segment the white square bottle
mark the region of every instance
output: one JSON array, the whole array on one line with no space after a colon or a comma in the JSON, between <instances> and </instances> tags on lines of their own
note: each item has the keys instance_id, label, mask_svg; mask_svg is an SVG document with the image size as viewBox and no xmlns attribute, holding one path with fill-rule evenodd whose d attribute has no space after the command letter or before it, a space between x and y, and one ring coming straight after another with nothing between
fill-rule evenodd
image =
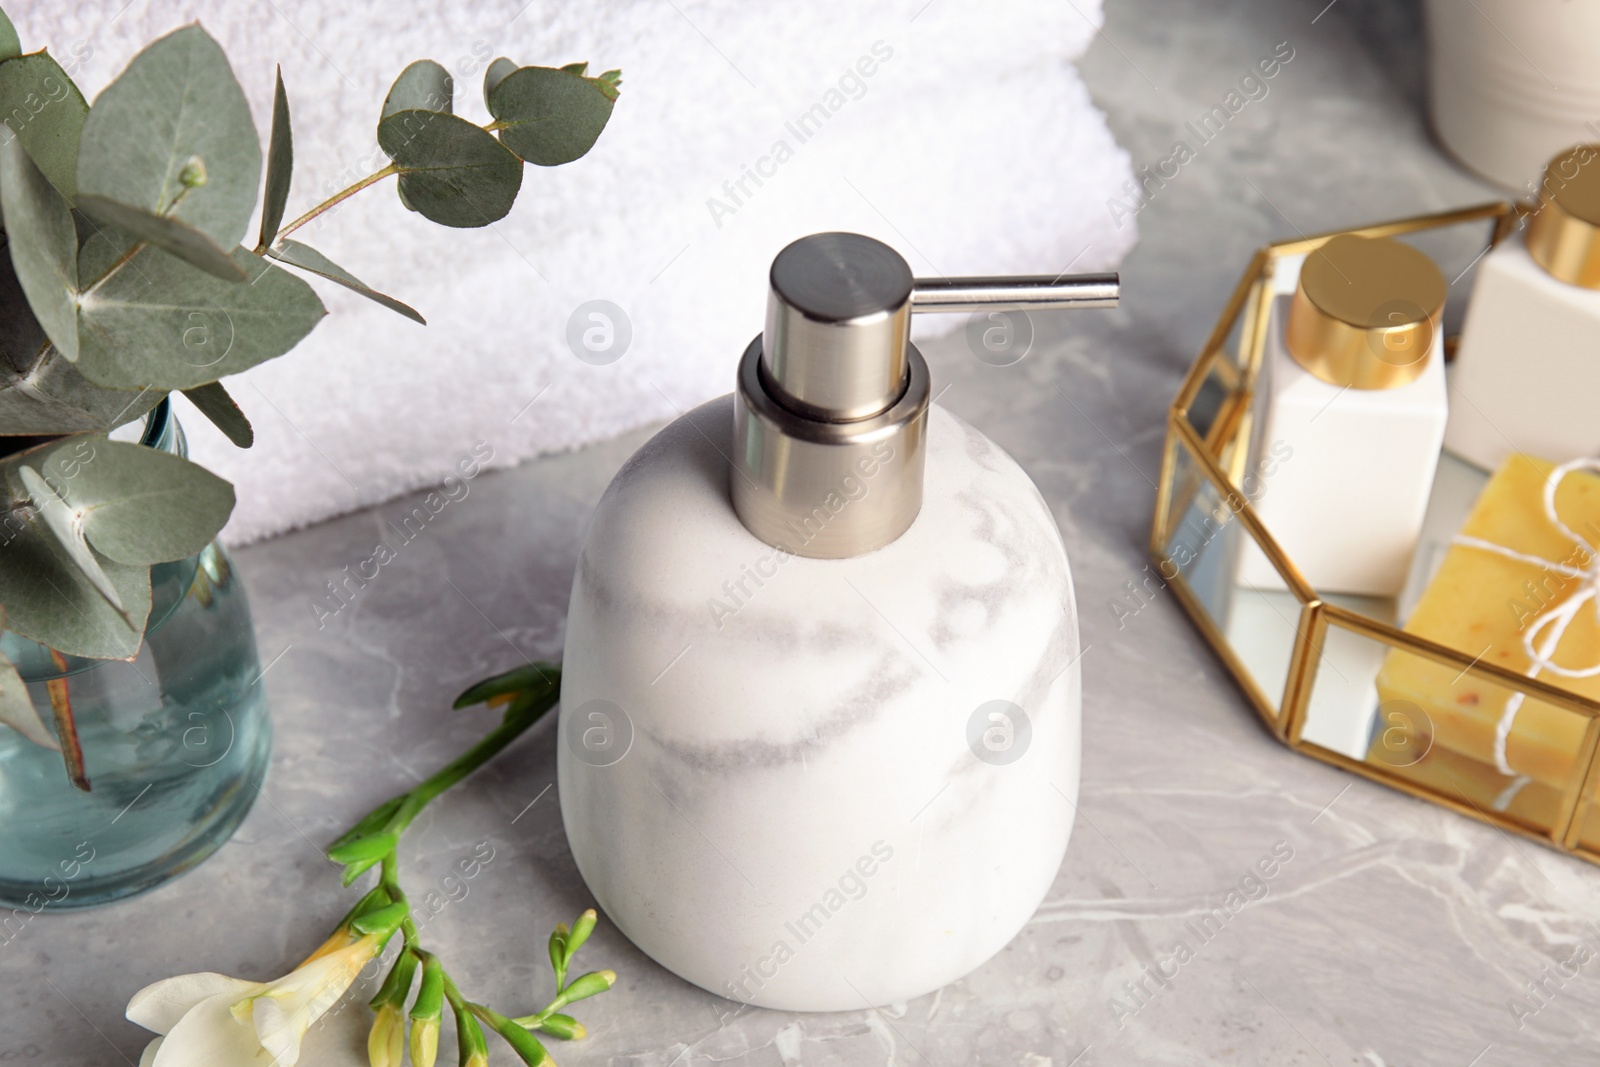
<instances>
[{"instance_id":1,"label":"white square bottle","mask_svg":"<svg viewBox=\"0 0 1600 1067\"><path fill-rule=\"evenodd\" d=\"M1259 517L1307 581L1319 592L1395 597L1401 591L1418 540L1445 430L1447 407L1440 321L1447 286L1435 263L1416 249L1392 239L1340 235L1308 254L1297 273L1292 260L1279 261L1281 287L1273 298L1262 375L1256 446L1281 460L1252 502ZM1282 589L1284 584L1265 556L1249 541L1240 560L1240 582L1256 589Z\"/></svg>"},{"instance_id":2,"label":"white square bottle","mask_svg":"<svg viewBox=\"0 0 1600 1067\"><path fill-rule=\"evenodd\" d=\"M1445 446L1470 463L1492 470L1517 451L1559 462L1600 453L1600 419L1595 416L1596 397L1600 397L1600 145L1583 145L1557 156L1547 167L1538 209L1523 232L1500 243L1482 259L1450 380L1453 399Z\"/></svg>"}]
</instances>

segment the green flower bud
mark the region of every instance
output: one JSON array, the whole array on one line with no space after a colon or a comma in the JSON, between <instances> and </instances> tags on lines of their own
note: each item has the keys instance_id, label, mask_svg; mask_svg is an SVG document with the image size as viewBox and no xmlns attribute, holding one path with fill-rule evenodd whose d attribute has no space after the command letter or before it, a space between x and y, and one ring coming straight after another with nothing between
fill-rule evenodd
<instances>
[{"instance_id":1,"label":"green flower bud","mask_svg":"<svg viewBox=\"0 0 1600 1067\"><path fill-rule=\"evenodd\" d=\"M368 1054L371 1067L401 1067L404 1048L404 1033L400 1010L393 1005L385 1004L377 1012L368 1040Z\"/></svg>"},{"instance_id":2,"label":"green flower bud","mask_svg":"<svg viewBox=\"0 0 1600 1067\"><path fill-rule=\"evenodd\" d=\"M436 1061L439 1038L440 1023L438 1018L430 1019L413 1019L410 1032L410 1052L414 1067L434 1067Z\"/></svg>"},{"instance_id":3,"label":"green flower bud","mask_svg":"<svg viewBox=\"0 0 1600 1067\"><path fill-rule=\"evenodd\" d=\"M519 1022L501 1015L480 1004L472 1004L471 1010L507 1042L528 1067L542 1067L551 1060L543 1045Z\"/></svg>"},{"instance_id":4,"label":"green flower bud","mask_svg":"<svg viewBox=\"0 0 1600 1067\"><path fill-rule=\"evenodd\" d=\"M202 158L193 154L180 170L178 182L186 188L193 188L203 186L207 183L208 176L205 164Z\"/></svg>"},{"instance_id":5,"label":"green flower bud","mask_svg":"<svg viewBox=\"0 0 1600 1067\"><path fill-rule=\"evenodd\" d=\"M597 972L591 972L577 978L566 988L558 999L564 1003L569 1003L599 994L609 989L614 983L617 977L614 971L605 970Z\"/></svg>"},{"instance_id":6,"label":"green flower bud","mask_svg":"<svg viewBox=\"0 0 1600 1067\"><path fill-rule=\"evenodd\" d=\"M597 919L597 912L591 908L582 913L574 923L570 934L566 937L565 954L565 961L569 966L577 951L586 941L596 927Z\"/></svg>"},{"instance_id":7,"label":"green flower bud","mask_svg":"<svg viewBox=\"0 0 1600 1067\"><path fill-rule=\"evenodd\" d=\"M397 847L398 837L394 832L384 832L356 839L330 849L326 856L334 862L341 864L350 864L369 859L376 859L380 860Z\"/></svg>"},{"instance_id":8,"label":"green flower bud","mask_svg":"<svg viewBox=\"0 0 1600 1067\"><path fill-rule=\"evenodd\" d=\"M409 915L409 907L403 903L393 903L359 916L351 922L351 929L360 934L377 934L387 940Z\"/></svg>"},{"instance_id":9,"label":"green flower bud","mask_svg":"<svg viewBox=\"0 0 1600 1067\"><path fill-rule=\"evenodd\" d=\"M426 954L421 982L418 993L410 1012L410 1016L413 1021L430 1021L437 1022L441 1016L444 998L444 975L442 967L437 957Z\"/></svg>"},{"instance_id":10,"label":"green flower bud","mask_svg":"<svg viewBox=\"0 0 1600 1067\"><path fill-rule=\"evenodd\" d=\"M549 662L534 661L474 685L461 694L452 706L459 709L486 702L498 697L526 695L542 698L554 696L559 690L560 666Z\"/></svg>"},{"instance_id":11,"label":"green flower bud","mask_svg":"<svg viewBox=\"0 0 1600 1067\"><path fill-rule=\"evenodd\" d=\"M565 924L558 924L551 933L548 943L548 952L555 978L558 993L564 982L567 963L566 946L566 938L569 930Z\"/></svg>"},{"instance_id":12,"label":"green flower bud","mask_svg":"<svg viewBox=\"0 0 1600 1067\"><path fill-rule=\"evenodd\" d=\"M376 1010L387 1004L395 1007L397 1011L402 1008L409 996L417 965L416 956L409 951L402 950L379 989L369 1003Z\"/></svg>"},{"instance_id":13,"label":"green flower bud","mask_svg":"<svg viewBox=\"0 0 1600 1067\"><path fill-rule=\"evenodd\" d=\"M488 1060L488 1052L485 1037L476 1017L468 1011L453 1007L456 1023L460 1067L486 1067Z\"/></svg>"},{"instance_id":14,"label":"green flower bud","mask_svg":"<svg viewBox=\"0 0 1600 1067\"><path fill-rule=\"evenodd\" d=\"M540 1021L537 1028L545 1033L563 1040L578 1040L586 1037L586 1028L579 1022L570 1016L557 1013L553 1013Z\"/></svg>"}]
</instances>

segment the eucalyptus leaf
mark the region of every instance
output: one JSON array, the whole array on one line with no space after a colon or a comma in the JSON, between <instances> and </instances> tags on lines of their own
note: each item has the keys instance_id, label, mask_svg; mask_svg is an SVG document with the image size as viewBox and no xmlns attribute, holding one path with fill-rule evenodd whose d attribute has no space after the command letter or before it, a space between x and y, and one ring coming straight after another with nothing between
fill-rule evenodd
<instances>
[{"instance_id":1,"label":"eucalyptus leaf","mask_svg":"<svg viewBox=\"0 0 1600 1067\"><path fill-rule=\"evenodd\" d=\"M79 190L161 215L175 215L226 249L240 242L254 208L261 175L261 152L249 105L220 46L196 23L159 38L135 56L125 71L98 96L84 124L77 173Z\"/></svg>"},{"instance_id":2,"label":"eucalyptus leaf","mask_svg":"<svg viewBox=\"0 0 1600 1067\"><path fill-rule=\"evenodd\" d=\"M136 444L95 437L61 443L35 462L52 476L47 480L69 512L74 532L99 555L122 564L148 565L184 559L201 551L220 532L236 500L231 484L181 456ZM86 441L93 450L87 458L81 454ZM32 467L21 470L26 484Z\"/></svg>"},{"instance_id":3,"label":"eucalyptus leaf","mask_svg":"<svg viewBox=\"0 0 1600 1067\"><path fill-rule=\"evenodd\" d=\"M44 529L37 511L25 502L17 473L22 464L7 463L12 496L3 531L4 566L0 566L0 601L6 608L5 625L9 631L73 656L125 659L137 654L150 605L149 567L131 567L102 560L101 571L110 581L126 611L124 616L90 585L87 578Z\"/></svg>"},{"instance_id":4,"label":"eucalyptus leaf","mask_svg":"<svg viewBox=\"0 0 1600 1067\"><path fill-rule=\"evenodd\" d=\"M18 138L0 140L0 208L5 214L12 265L33 314L52 342L70 360L76 360L79 348L76 321L78 277L76 231L68 202L51 184L24 149Z\"/></svg>"},{"instance_id":5,"label":"eucalyptus leaf","mask_svg":"<svg viewBox=\"0 0 1600 1067\"><path fill-rule=\"evenodd\" d=\"M79 300L80 369L92 382L111 388L187 389L231 375L289 351L315 326L326 310L306 282L241 248L232 255L250 278L249 284L226 283L158 250L146 248Z\"/></svg>"},{"instance_id":6,"label":"eucalyptus leaf","mask_svg":"<svg viewBox=\"0 0 1600 1067\"><path fill-rule=\"evenodd\" d=\"M9 254L0 254L0 322L6 325L0 331L0 390L10 384L9 376L27 375L52 347L48 338L33 313L18 279ZM5 420L0 417L0 435L9 432Z\"/></svg>"},{"instance_id":7,"label":"eucalyptus leaf","mask_svg":"<svg viewBox=\"0 0 1600 1067\"><path fill-rule=\"evenodd\" d=\"M559 69L564 72L577 75L581 77L585 75L588 67L588 61L582 61L563 65Z\"/></svg>"},{"instance_id":8,"label":"eucalyptus leaf","mask_svg":"<svg viewBox=\"0 0 1600 1067\"><path fill-rule=\"evenodd\" d=\"M0 436L51 436L66 433L107 430L142 416L160 402L164 394L156 390L125 391L105 389L88 382L71 362L52 346L31 311L8 256L0 255L0 323L8 324L0 332Z\"/></svg>"},{"instance_id":9,"label":"eucalyptus leaf","mask_svg":"<svg viewBox=\"0 0 1600 1067\"><path fill-rule=\"evenodd\" d=\"M46 726L34 705L25 684L13 664L0 655L0 723L10 727L32 742L46 748L59 751L60 744Z\"/></svg>"},{"instance_id":10,"label":"eucalyptus leaf","mask_svg":"<svg viewBox=\"0 0 1600 1067\"><path fill-rule=\"evenodd\" d=\"M498 57L489 64L485 71L483 94L485 104L487 108L490 95L495 87L508 75L517 69L517 64L505 57Z\"/></svg>"},{"instance_id":11,"label":"eucalyptus leaf","mask_svg":"<svg viewBox=\"0 0 1600 1067\"><path fill-rule=\"evenodd\" d=\"M426 325L425 319L414 309L398 300L376 291L311 247L291 239L285 239L276 247L268 250L266 254L272 258L318 275L345 287L420 324Z\"/></svg>"},{"instance_id":12,"label":"eucalyptus leaf","mask_svg":"<svg viewBox=\"0 0 1600 1067\"><path fill-rule=\"evenodd\" d=\"M78 199L78 208L84 213L109 223L225 281L242 282L248 277L224 249L215 243L209 236L176 217L151 214L143 209L91 194L81 193Z\"/></svg>"},{"instance_id":13,"label":"eucalyptus leaf","mask_svg":"<svg viewBox=\"0 0 1600 1067\"><path fill-rule=\"evenodd\" d=\"M277 70L273 119L267 161L264 199L258 247L265 249L275 240L282 221L290 187L293 164L293 148L289 108L280 66Z\"/></svg>"},{"instance_id":14,"label":"eucalyptus leaf","mask_svg":"<svg viewBox=\"0 0 1600 1067\"><path fill-rule=\"evenodd\" d=\"M10 19L0 10L0 60L19 56L22 50L19 37Z\"/></svg>"},{"instance_id":15,"label":"eucalyptus leaf","mask_svg":"<svg viewBox=\"0 0 1600 1067\"><path fill-rule=\"evenodd\" d=\"M253 429L248 419L220 382L213 382L183 390L184 395L238 448L251 448L254 441Z\"/></svg>"},{"instance_id":16,"label":"eucalyptus leaf","mask_svg":"<svg viewBox=\"0 0 1600 1067\"><path fill-rule=\"evenodd\" d=\"M166 394L158 389L114 390L93 385L52 345L25 374L0 361L0 438L11 436L52 436L66 433L105 432L146 415Z\"/></svg>"},{"instance_id":17,"label":"eucalyptus leaf","mask_svg":"<svg viewBox=\"0 0 1600 1067\"><path fill-rule=\"evenodd\" d=\"M126 613L118 591L105 572L87 542L80 513L65 502L34 467L24 464L17 471L44 530L54 537L57 548L67 556L79 572L103 598L126 617Z\"/></svg>"},{"instance_id":18,"label":"eucalyptus leaf","mask_svg":"<svg viewBox=\"0 0 1600 1067\"><path fill-rule=\"evenodd\" d=\"M70 202L76 197L76 173L81 133L89 107L81 93L66 73L48 53L41 51L4 60L0 65L0 115L11 136L19 140L52 185Z\"/></svg>"},{"instance_id":19,"label":"eucalyptus leaf","mask_svg":"<svg viewBox=\"0 0 1600 1067\"><path fill-rule=\"evenodd\" d=\"M380 121L400 112L414 110L448 113L453 110L453 80L448 70L434 60L417 60L407 66L396 79L384 101Z\"/></svg>"},{"instance_id":20,"label":"eucalyptus leaf","mask_svg":"<svg viewBox=\"0 0 1600 1067\"><path fill-rule=\"evenodd\" d=\"M522 67L503 78L489 95L489 110L503 126L498 133L502 142L522 159L539 166L557 166L578 159L591 149L608 122L615 102L595 81L564 70L540 67Z\"/></svg>"},{"instance_id":21,"label":"eucalyptus leaf","mask_svg":"<svg viewBox=\"0 0 1600 1067\"><path fill-rule=\"evenodd\" d=\"M399 190L408 204L429 220L452 227L480 227L503 218L513 205L522 179L522 163L512 152L480 127L456 116L423 110L410 110L393 113L380 122L378 133L379 146L400 166Z\"/></svg>"},{"instance_id":22,"label":"eucalyptus leaf","mask_svg":"<svg viewBox=\"0 0 1600 1067\"><path fill-rule=\"evenodd\" d=\"M134 251L140 239L115 225L75 209L74 214L79 244L78 263L79 288L88 291L106 274Z\"/></svg>"}]
</instances>

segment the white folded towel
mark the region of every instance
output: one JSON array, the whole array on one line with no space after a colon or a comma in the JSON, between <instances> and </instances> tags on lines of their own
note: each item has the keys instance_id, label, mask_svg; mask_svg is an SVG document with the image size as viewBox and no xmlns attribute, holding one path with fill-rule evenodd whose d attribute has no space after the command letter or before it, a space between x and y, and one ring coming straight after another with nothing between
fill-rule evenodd
<instances>
[{"instance_id":1,"label":"white folded towel","mask_svg":"<svg viewBox=\"0 0 1600 1067\"><path fill-rule=\"evenodd\" d=\"M256 448L239 452L180 404L194 457L237 484L240 500L225 537L240 544L430 485L492 449L491 467L613 436L731 389L736 358L762 325L767 265L784 244L814 230L867 232L899 248L920 275L1112 268L1136 239L1131 219L1117 227L1106 205L1132 173L1070 61L1086 48L1101 20L1099 0L919 0L869 5L845 0L761 6L729 0L606 0L578 5L554 0L494 0L446 7L398 0L276 0L275 4L201 5L119 0L15 0L7 6L27 46L79 57L73 74L91 99L144 42L197 15L228 51L267 138L274 64L281 62L294 118L296 170L289 217L386 162L375 146L374 122L390 80L408 61L431 56L456 72L456 111L483 122L482 66L497 54L545 66L588 59L593 73L620 66L623 95L596 149L574 165L528 169L513 214L486 230L444 230L402 209L389 185L366 191L296 234L375 287L416 306L430 321L422 328L334 287L317 286L333 314L293 353L226 382L257 427ZM600 298L623 308L632 332L627 351L606 366L578 360L568 342L568 321L580 304Z\"/></svg>"}]
</instances>

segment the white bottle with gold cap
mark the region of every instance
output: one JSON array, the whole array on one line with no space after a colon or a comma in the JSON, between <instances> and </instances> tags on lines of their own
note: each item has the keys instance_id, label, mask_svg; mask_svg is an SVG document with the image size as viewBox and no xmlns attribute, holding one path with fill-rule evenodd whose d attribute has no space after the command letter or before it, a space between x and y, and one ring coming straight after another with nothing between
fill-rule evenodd
<instances>
[{"instance_id":1,"label":"white bottle with gold cap","mask_svg":"<svg viewBox=\"0 0 1600 1067\"><path fill-rule=\"evenodd\" d=\"M1521 234L1510 237L1486 254L1481 263L1451 373L1452 405L1445 446L1471 463L1493 471L1513 452L1524 452L1559 462L1578 457L1600 455L1600 187L1600 144L1570 148L1549 163L1540 196L1541 205Z\"/></svg>"},{"instance_id":2,"label":"white bottle with gold cap","mask_svg":"<svg viewBox=\"0 0 1600 1067\"><path fill-rule=\"evenodd\" d=\"M1445 428L1447 408L1440 321L1447 286L1437 266L1424 254L1396 240L1345 235L1330 239L1298 263L1291 256L1278 260L1262 377L1256 450L1280 460L1252 503L1262 521L1306 579L1319 592L1388 596L1400 593L1419 537ZM1283 580L1252 544L1241 555L1240 581L1256 588L1283 588Z\"/></svg>"},{"instance_id":3,"label":"white bottle with gold cap","mask_svg":"<svg viewBox=\"0 0 1600 1067\"><path fill-rule=\"evenodd\" d=\"M1051 511L1022 469L985 435L931 403L929 368L908 338L911 311L1113 305L1116 277L918 280L890 247L856 234L820 234L792 243L773 261L766 327L740 359L734 393L687 412L627 461L596 508L578 564L567 625L558 763L560 802L573 857L597 901L634 944L676 974L729 999L792 1010L854 1010L910 999L963 976L1000 950L1026 924L1057 875L1074 818L1078 779L1080 687L1077 618L1067 560Z\"/></svg>"}]
</instances>

